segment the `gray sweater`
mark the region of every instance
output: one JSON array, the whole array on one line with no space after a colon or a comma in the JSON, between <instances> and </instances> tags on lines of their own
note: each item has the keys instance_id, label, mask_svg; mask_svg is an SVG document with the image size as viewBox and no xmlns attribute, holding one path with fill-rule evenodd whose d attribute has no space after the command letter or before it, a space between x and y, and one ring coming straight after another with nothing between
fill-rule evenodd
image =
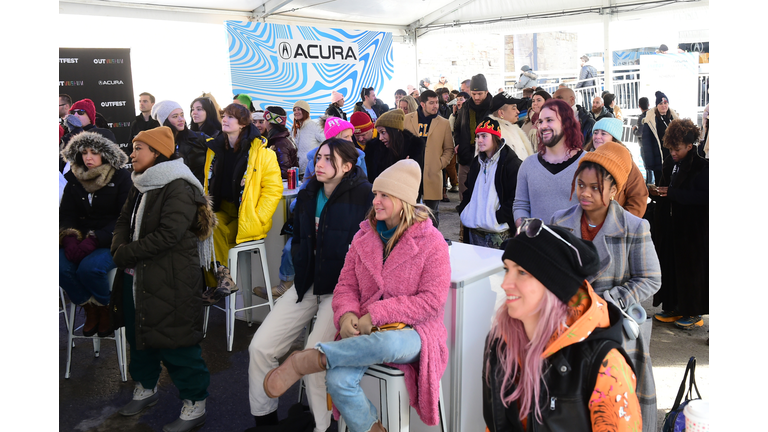
<instances>
[{"instance_id":1,"label":"gray sweater","mask_svg":"<svg viewBox=\"0 0 768 432\"><path fill-rule=\"evenodd\" d=\"M538 160L538 154L533 154L524 160L519 169L514 203L513 208L515 221L521 217L528 217L539 218L548 223L556 211L572 207L577 201L569 201L572 181L580 160L586 152L581 152L577 160L565 169L557 174L550 173Z\"/></svg>"}]
</instances>

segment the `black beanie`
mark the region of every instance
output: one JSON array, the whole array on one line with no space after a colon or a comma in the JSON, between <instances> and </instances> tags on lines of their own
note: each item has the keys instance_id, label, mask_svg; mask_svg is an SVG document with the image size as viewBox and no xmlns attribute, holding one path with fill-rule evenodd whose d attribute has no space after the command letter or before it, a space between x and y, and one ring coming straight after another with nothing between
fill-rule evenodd
<instances>
[{"instance_id":1,"label":"black beanie","mask_svg":"<svg viewBox=\"0 0 768 432\"><path fill-rule=\"evenodd\" d=\"M566 241L578 249L582 264L580 265L575 251L561 240L555 237L543 227L536 237L530 238L524 233L509 239L502 257L513 261L539 280L546 288L565 304L575 295L585 279L599 270L600 260L595 245L590 241L586 241L578 238L565 228L552 225L546 225Z\"/></svg>"},{"instance_id":2,"label":"black beanie","mask_svg":"<svg viewBox=\"0 0 768 432\"><path fill-rule=\"evenodd\" d=\"M666 99L669 104L669 100L667 97L663 92L659 91L657 91L656 93L655 91L656 100L655 104L656 106L660 104L662 101L662 99Z\"/></svg>"},{"instance_id":3,"label":"black beanie","mask_svg":"<svg viewBox=\"0 0 768 432\"><path fill-rule=\"evenodd\" d=\"M483 74L479 74L472 77L470 83L470 91L488 91L486 79Z\"/></svg>"}]
</instances>

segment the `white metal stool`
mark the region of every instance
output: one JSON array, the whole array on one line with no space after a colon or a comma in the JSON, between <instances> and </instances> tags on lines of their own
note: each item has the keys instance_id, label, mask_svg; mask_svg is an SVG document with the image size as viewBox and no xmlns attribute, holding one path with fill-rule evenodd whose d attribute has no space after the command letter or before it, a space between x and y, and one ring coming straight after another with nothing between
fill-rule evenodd
<instances>
[{"instance_id":1,"label":"white metal stool","mask_svg":"<svg viewBox=\"0 0 768 432\"><path fill-rule=\"evenodd\" d=\"M61 305L59 310L59 314L64 314L65 322L69 333L70 327L69 314L68 314L66 306L66 302L64 294L64 290L60 287L59 286L60 292L60 297Z\"/></svg>"},{"instance_id":2,"label":"white metal stool","mask_svg":"<svg viewBox=\"0 0 768 432\"><path fill-rule=\"evenodd\" d=\"M376 407L383 426L390 432L408 432L410 427L410 401L406 386L403 372L396 368L380 364L370 366L363 376L361 385L365 379L374 380L374 385L378 390L379 405ZM442 386L440 383L439 392L439 404L440 428L442 432L447 432L447 426L443 398ZM340 416L338 424L338 432L345 432L346 426L344 419ZM376 397L370 398L370 387L367 382L363 387L367 392L366 396L375 404Z\"/></svg>"},{"instance_id":3,"label":"white metal stool","mask_svg":"<svg viewBox=\"0 0 768 432\"><path fill-rule=\"evenodd\" d=\"M127 362L126 347L125 328L121 327L115 330L114 336L101 338L97 335L88 337L84 336L75 336L74 332L82 327L82 325L76 329L74 328L75 311L76 303L70 302L68 318L68 334L67 361L65 373L65 379L69 379L71 366L72 352L74 345L74 339L92 339L94 350L94 357L99 357L100 351L100 344L102 339L114 340L116 344L118 363L122 381L127 382ZM107 274L111 290L117 269L111 269Z\"/></svg>"},{"instance_id":4,"label":"white metal stool","mask_svg":"<svg viewBox=\"0 0 768 432\"><path fill-rule=\"evenodd\" d=\"M231 277L238 287L243 299L243 308L236 308L236 292L229 296L225 297L225 307L212 306L225 312L226 316L227 351L232 351L235 325L235 313L239 311L245 311L246 322L250 328L252 324L251 309L268 305L270 312L274 307L266 255L266 245L264 239L241 243L230 249L228 253L228 266ZM250 258L246 261L248 270L243 273L238 281L238 255L245 252L252 253L258 253L260 260L268 298L267 303L252 305L252 289L250 265ZM204 337L207 332L208 315L210 307L207 307L204 318Z\"/></svg>"}]
</instances>

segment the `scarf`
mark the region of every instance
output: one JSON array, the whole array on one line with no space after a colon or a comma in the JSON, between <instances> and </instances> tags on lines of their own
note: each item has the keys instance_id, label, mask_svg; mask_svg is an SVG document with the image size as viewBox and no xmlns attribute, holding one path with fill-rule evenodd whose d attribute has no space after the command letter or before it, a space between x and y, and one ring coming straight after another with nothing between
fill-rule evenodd
<instances>
[{"instance_id":1,"label":"scarf","mask_svg":"<svg viewBox=\"0 0 768 432\"><path fill-rule=\"evenodd\" d=\"M73 174L88 193L94 193L109 183L116 171L115 168L108 164L103 164L95 168L87 169L81 165L71 165L70 168Z\"/></svg>"}]
</instances>

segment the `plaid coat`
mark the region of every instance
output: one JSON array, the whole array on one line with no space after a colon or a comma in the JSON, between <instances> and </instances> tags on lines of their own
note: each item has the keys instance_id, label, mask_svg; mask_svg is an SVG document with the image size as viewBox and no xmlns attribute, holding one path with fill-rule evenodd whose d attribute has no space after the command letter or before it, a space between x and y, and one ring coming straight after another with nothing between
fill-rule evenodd
<instances>
[{"instance_id":1,"label":"plaid coat","mask_svg":"<svg viewBox=\"0 0 768 432\"><path fill-rule=\"evenodd\" d=\"M602 296L607 290L613 299L624 303L624 311L628 306L650 299L661 287L661 272L659 262L651 236L649 222L633 215L612 200L603 226L593 240L601 261L600 271L587 279L597 294ZM637 379L637 393L643 417L643 432L655 431L657 411L655 385L649 349L651 336L652 321L649 316L644 323L640 325L640 333L637 339L629 340L625 332L623 346L633 361ZM568 209L557 211L553 216L550 223L572 230L573 234L581 239L581 224L582 210L580 204L576 205Z\"/></svg>"}]
</instances>

